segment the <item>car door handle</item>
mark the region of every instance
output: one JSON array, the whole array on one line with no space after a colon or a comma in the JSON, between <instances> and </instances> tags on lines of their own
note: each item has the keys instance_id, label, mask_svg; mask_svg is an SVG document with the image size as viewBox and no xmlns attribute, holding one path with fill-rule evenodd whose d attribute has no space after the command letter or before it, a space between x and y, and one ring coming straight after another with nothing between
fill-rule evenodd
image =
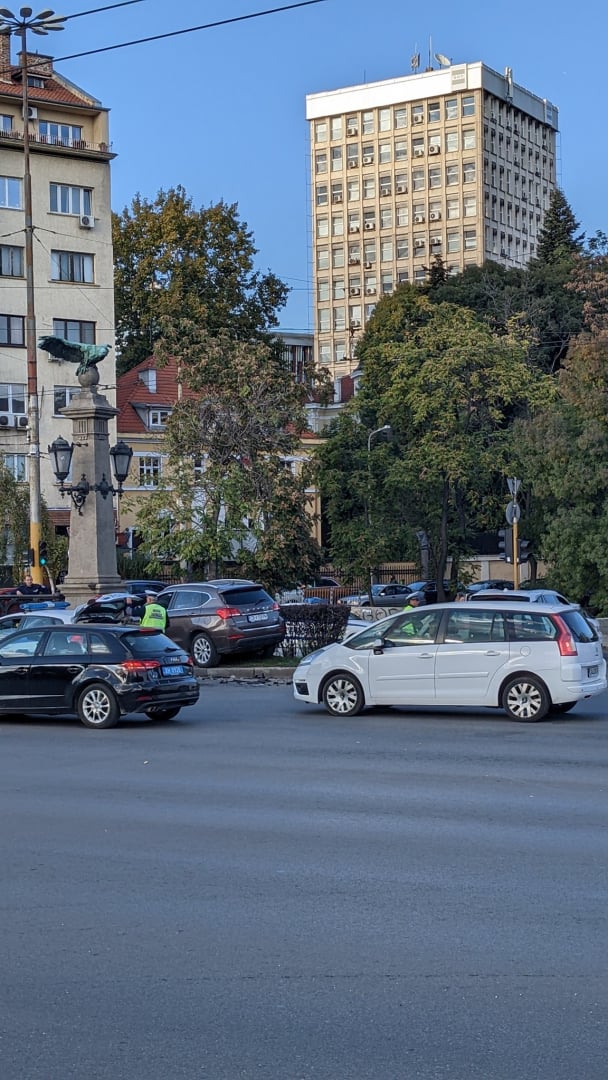
<instances>
[{"instance_id":1,"label":"car door handle","mask_svg":"<svg viewBox=\"0 0 608 1080\"><path fill-rule=\"evenodd\" d=\"M420 653L418 658L428 658L433 659L435 655L434 653Z\"/></svg>"},{"instance_id":2,"label":"car door handle","mask_svg":"<svg viewBox=\"0 0 608 1080\"><path fill-rule=\"evenodd\" d=\"M486 650L484 655L491 656L497 656L501 655L499 650Z\"/></svg>"},{"instance_id":3,"label":"car door handle","mask_svg":"<svg viewBox=\"0 0 608 1080\"><path fill-rule=\"evenodd\" d=\"M27 675L28 671L29 671L29 667L21 667L13 669L13 674L18 675Z\"/></svg>"},{"instance_id":4,"label":"car door handle","mask_svg":"<svg viewBox=\"0 0 608 1080\"><path fill-rule=\"evenodd\" d=\"M72 665L68 665L66 669L69 675L76 675L82 670L82 666Z\"/></svg>"}]
</instances>

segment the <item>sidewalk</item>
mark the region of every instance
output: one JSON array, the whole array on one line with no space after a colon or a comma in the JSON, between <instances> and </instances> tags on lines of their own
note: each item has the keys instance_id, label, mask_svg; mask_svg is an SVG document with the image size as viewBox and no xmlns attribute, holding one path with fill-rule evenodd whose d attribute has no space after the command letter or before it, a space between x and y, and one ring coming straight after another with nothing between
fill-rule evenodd
<instances>
[{"instance_id":1,"label":"sidewalk","mask_svg":"<svg viewBox=\"0 0 608 1080\"><path fill-rule=\"evenodd\" d=\"M230 665L221 663L218 667L210 668L195 668L195 675L201 679L231 680L238 681L253 681L290 684L296 664L291 667L278 666L276 667L251 664Z\"/></svg>"}]
</instances>

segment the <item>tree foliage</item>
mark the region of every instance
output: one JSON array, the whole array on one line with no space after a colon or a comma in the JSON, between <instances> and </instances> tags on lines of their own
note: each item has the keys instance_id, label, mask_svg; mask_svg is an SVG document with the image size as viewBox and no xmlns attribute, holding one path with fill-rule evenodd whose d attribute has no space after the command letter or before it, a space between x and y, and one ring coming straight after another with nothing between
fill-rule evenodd
<instances>
[{"instance_id":1,"label":"tree foliage","mask_svg":"<svg viewBox=\"0 0 608 1080\"><path fill-rule=\"evenodd\" d=\"M154 201L136 195L130 207L113 216L113 237L115 269L116 336L119 374L126 371L150 355L160 337L163 319L188 318L205 329L210 336L222 335L241 340L259 339L277 324L277 312L285 303L288 289L273 273L263 274L254 268L255 247L251 233L239 219L237 207L221 202L197 210L182 186L158 192Z\"/></svg>"}]
</instances>

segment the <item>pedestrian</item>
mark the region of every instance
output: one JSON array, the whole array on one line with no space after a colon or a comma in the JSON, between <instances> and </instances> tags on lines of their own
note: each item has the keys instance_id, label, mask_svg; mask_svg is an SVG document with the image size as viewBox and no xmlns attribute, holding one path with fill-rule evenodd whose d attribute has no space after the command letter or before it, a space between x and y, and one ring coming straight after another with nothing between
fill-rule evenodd
<instances>
[{"instance_id":1,"label":"pedestrian","mask_svg":"<svg viewBox=\"0 0 608 1080\"><path fill-rule=\"evenodd\" d=\"M25 572L23 582L19 587L17 591L17 596L29 596L43 594L49 594L50 590L47 586L32 582L34 581L31 573L29 570Z\"/></svg>"},{"instance_id":2,"label":"pedestrian","mask_svg":"<svg viewBox=\"0 0 608 1080\"><path fill-rule=\"evenodd\" d=\"M421 598L416 594L411 595L413 596L408 597L408 604L401 610L405 611L416 610L421 604Z\"/></svg>"},{"instance_id":3,"label":"pedestrian","mask_svg":"<svg viewBox=\"0 0 608 1080\"><path fill-rule=\"evenodd\" d=\"M146 601L142 618L140 623L141 627L149 627L159 629L163 631L167 629L169 624L166 609L161 605L156 602L156 593L152 591L146 591Z\"/></svg>"}]
</instances>

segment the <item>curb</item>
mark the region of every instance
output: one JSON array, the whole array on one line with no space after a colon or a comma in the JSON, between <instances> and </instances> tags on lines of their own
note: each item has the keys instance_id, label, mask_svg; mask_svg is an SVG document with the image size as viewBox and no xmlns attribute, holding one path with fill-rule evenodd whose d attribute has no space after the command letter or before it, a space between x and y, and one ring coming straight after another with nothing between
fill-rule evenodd
<instances>
[{"instance_id":1,"label":"curb","mask_svg":"<svg viewBox=\"0 0 608 1080\"><path fill-rule=\"evenodd\" d=\"M215 668L195 668L195 676L200 679L212 679L224 681L253 681L263 683L291 683L295 667L258 667L254 665L230 666L221 664Z\"/></svg>"}]
</instances>

